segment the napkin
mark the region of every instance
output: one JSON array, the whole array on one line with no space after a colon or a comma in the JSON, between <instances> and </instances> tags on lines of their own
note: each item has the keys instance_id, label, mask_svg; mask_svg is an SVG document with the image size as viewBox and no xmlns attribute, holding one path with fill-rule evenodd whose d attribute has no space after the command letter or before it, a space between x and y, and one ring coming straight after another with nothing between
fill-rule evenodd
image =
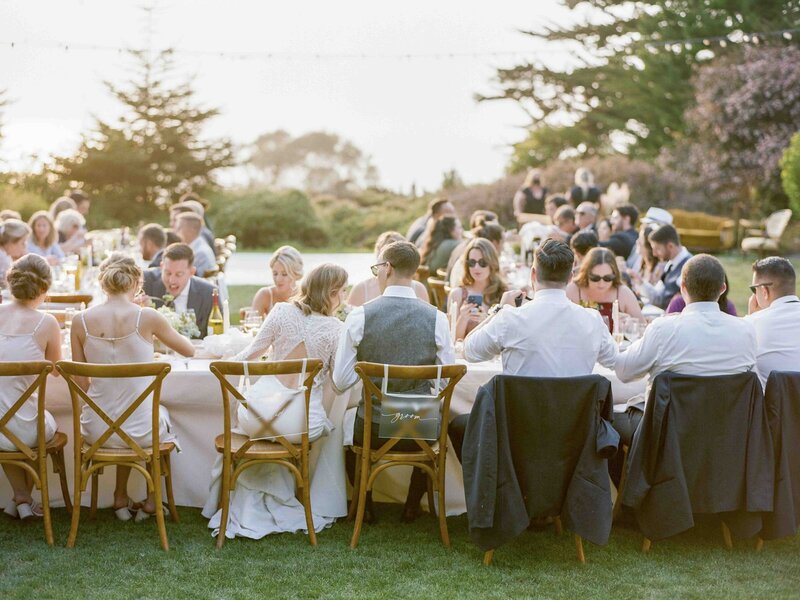
<instances>
[{"instance_id":1,"label":"napkin","mask_svg":"<svg viewBox=\"0 0 800 600\"><path fill-rule=\"evenodd\" d=\"M219 335L211 335L204 338L204 348L209 355L214 357L223 358L231 357L237 354L248 346L253 340L252 336L248 335L237 329L231 328L226 333Z\"/></svg>"}]
</instances>

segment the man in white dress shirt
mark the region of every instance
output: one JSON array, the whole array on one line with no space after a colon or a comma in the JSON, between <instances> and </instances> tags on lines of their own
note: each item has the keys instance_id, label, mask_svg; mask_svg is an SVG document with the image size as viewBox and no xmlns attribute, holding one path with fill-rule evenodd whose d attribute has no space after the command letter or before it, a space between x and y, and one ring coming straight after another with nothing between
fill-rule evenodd
<instances>
[{"instance_id":1,"label":"man in white dress shirt","mask_svg":"<svg viewBox=\"0 0 800 600\"><path fill-rule=\"evenodd\" d=\"M796 293L796 277L794 268L787 259L780 257L768 257L754 263L751 289L753 293L749 302L749 313L745 320L751 323L755 328L757 343L757 371L764 387L772 370L785 371L800 371L800 300Z\"/></svg>"},{"instance_id":2,"label":"man in white dress shirt","mask_svg":"<svg viewBox=\"0 0 800 600\"><path fill-rule=\"evenodd\" d=\"M203 225L203 218L196 214L191 212L185 212L177 215L176 219L175 230L176 234L180 237L183 243L191 247L194 253L194 264L196 271L198 277L203 277L209 271L217 269L216 258L212 250L201 236Z\"/></svg>"},{"instance_id":3,"label":"man in white dress shirt","mask_svg":"<svg viewBox=\"0 0 800 600\"><path fill-rule=\"evenodd\" d=\"M389 244L381 250L379 262L370 268L377 279L382 295L362 306L354 308L347 318L339 341L332 378L334 386L340 394L360 380L354 369L356 361L406 365L452 364L455 360L446 314L418 298L411 283L421 260L417 249L411 242L401 241ZM403 521L411 521L418 515L420 499L426 490L426 477L420 469L414 469L403 515ZM388 391L430 393L430 381L389 380ZM363 443L364 425L364 409L362 401L355 417L353 443ZM380 410L373 410L371 448L379 448L385 441L378 437ZM396 443L395 450L418 450L418 445L411 439ZM352 475L354 456L348 451L348 469ZM368 511L370 518L375 519L369 498Z\"/></svg>"},{"instance_id":4,"label":"man in white dress shirt","mask_svg":"<svg viewBox=\"0 0 800 600\"><path fill-rule=\"evenodd\" d=\"M643 336L617 357L615 371L621 381L628 382L649 375L651 379L663 371L670 371L685 375L709 376L734 374L753 370L756 362L756 335L753 326L744 320L721 312L717 300L725 289L725 272L721 263L711 255L700 254L688 260L683 267L680 286L681 293L686 303L686 308L675 316L664 316L653 321L646 329ZM649 384L645 396L631 399L625 413L615 415L613 424L625 445L630 443L643 415L645 400L649 392Z\"/></svg>"}]
</instances>

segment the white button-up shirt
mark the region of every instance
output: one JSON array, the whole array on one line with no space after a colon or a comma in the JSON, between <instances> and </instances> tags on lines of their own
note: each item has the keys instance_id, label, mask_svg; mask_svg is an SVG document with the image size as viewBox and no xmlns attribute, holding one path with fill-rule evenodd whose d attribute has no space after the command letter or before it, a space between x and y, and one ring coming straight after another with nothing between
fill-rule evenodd
<instances>
[{"instance_id":1,"label":"white button-up shirt","mask_svg":"<svg viewBox=\"0 0 800 600\"><path fill-rule=\"evenodd\" d=\"M354 385L360 379L354 370L357 360L357 349L363 338L365 326L365 318L363 305L354 308L347 317L339 339L332 378L334 386L339 394ZM435 330L436 358L437 364L453 364L455 360L454 352L447 319L445 313L436 310ZM383 296L399 297L419 301L413 288L406 286L388 286L383 293Z\"/></svg>"},{"instance_id":2,"label":"white button-up shirt","mask_svg":"<svg viewBox=\"0 0 800 600\"><path fill-rule=\"evenodd\" d=\"M795 295L779 297L767 308L749 315L744 319L754 326L756 334L757 346L757 371L764 387L769 375L773 370L784 371L800 371L800 299Z\"/></svg>"},{"instance_id":3,"label":"white button-up shirt","mask_svg":"<svg viewBox=\"0 0 800 600\"><path fill-rule=\"evenodd\" d=\"M197 276L202 277L206 272L216 268L216 259L213 251L202 237L198 237L189 244L194 253L194 265L197 271Z\"/></svg>"},{"instance_id":4,"label":"white button-up shirt","mask_svg":"<svg viewBox=\"0 0 800 600\"><path fill-rule=\"evenodd\" d=\"M183 289L178 296L174 299L173 303L175 308L175 313L183 313L187 312L188 306L188 297L192 281L189 278L189 280Z\"/></svg>"},{"instance_id":5,"label":"white button-up shirt","mask_svg":"<svg viewBox=\"0 0 800 600\"><path fill-rule=\"evenodd\" d=\"M744 320L721 312L717 302L695 302L687 305L682 313L658 318L647 327L643 336L617 357L615 371L621 381L627 382L649 374L653 378L661 372L670 371L685 375L709 376L733 374L753 370L756 362L756 335L753 326ZM649 394L649 385L644 398L629 401L629 405L642 405Z\"/></svg>"},{"instance_id":6,"label":"white button-up shirt","mask_svg":"<svg viewBox=\"0 0 800 600\"><path fill-rule=\"evenodd\" d=\"M487 323L470 333L465 340L465 358L472 363L490 360L496 355L501 354L503 374L544 377L565 377L589 375L597 362L613 369L618 350L598 311L580 306L570 301L563 289L542 289L536 291L533 300L519 307L505 307Z\"/></svg>"}]
</instances>

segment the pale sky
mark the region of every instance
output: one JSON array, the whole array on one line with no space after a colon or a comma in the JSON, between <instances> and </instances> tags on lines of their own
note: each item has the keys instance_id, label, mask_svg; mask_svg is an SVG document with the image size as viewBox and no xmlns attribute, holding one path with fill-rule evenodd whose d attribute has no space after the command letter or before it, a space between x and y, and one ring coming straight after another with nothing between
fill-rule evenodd
<instances>
[{"instance_id":1,"label":"pale sky","mask_svg":"<svg viewBox=\"0 0 800 600\"><path fill-rule=\"evenodd\" d=\"M295 135L315 130L328 130L349 139L373 158L385 186L407 192L413 181L419 188L437 189L444 171L454 167L468 183L492 181L501 175L509 157L509 143L523 139L528 117L514 102L475 103L474 93L492 91L491 80L497 66L511 66L526 57L559 66L569 59L559 51L539 52L545 45L516 31L575 18L556 0L473 2L451 0L388 2L296 0L292 2L183 0L156 1L152 48L175 47L180 72L196 75L194 86L200 103L221 108L222 113L206 127L208 136L227 136L240 145L253 141L258 134L282 128ZM122 110L101 85L104 79L120 82L126 78L131 60L112 48L146 45L146 20L138 2L99 0L68 1L0 0L0 87L13 103L4 110L0 155L6 168L32 164L32 154L70 153L93 124L92 114L111 120ZM515 52L515 56L396 58L401 55L486 53ZM217 52L273 52L273 58L223 59Z\"/></svg>"}]
</instances>

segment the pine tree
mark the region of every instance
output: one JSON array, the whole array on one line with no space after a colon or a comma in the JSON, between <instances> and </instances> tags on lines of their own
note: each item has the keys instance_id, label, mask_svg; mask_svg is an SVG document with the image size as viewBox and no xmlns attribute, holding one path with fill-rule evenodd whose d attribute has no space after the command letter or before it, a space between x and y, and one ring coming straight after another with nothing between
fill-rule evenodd
<instances>
[{"instance_id":1,"label":"pine tree","mask_svg":"<svg viewBox=\"0 0 800 600\"><path fill-rule=\"evenodd\" d=\"M217 108L201 108L196 104L190 81L171 84L174 68L171 50L162 51L152 56L146 51L130 50L137 67L133 78L122 86L104 82L110 93L125 106L125 112L114 124L97 119L95 130L85 136L74 156L56 159L53 171L61 180L80 182L97 200L93 205L94 215L131 224L132 219L151 219L158 207L167 205L181 194L190 190L201 192L214 185L214 170L233 165L233 148L229 140L202 141L200 136L207 121L220 113Z\"/></svg>"},{"instance_id":2,"label":"pine tree","mask_svg":"<svg viewBox=\"0 0 800 600\"><path fill-rule=\"evenodd\" d=\"M742 32L765 32L797 27L800 22L800 2L793 0L653 0L646 2L623 0L563 0L569 8L594 8L592 22L523 32L535 38L574 48L577 67L565 70L551 69L534 61L497 71L498 92L478 99L513 99L526 107L533 120L528 139L516 145L510 169L517 170L546 163L565 151L583 157L623 151L637 158L653 158L664 147L672 144L686 134L685 112L692 102L691 76L694 66L726 52L732 43L720 44L704 39L731 35L732 40L740 39ZM697 38L694 43L666 43Z\"/></svg>"}]
</instances>

